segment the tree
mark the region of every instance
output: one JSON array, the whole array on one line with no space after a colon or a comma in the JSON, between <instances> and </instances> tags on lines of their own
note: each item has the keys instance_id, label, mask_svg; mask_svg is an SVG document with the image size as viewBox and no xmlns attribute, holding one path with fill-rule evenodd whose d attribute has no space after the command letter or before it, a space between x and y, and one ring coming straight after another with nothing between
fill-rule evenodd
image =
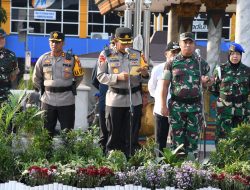
<instances>
[{"instance_id":1,"label":"tree","mask_svg":"<svg viewBox=\"0 0 250 190\"><path fill-rule=\"evenodd\" d=\"M3 6L1 5L1 3L2 5L1 0L0 1L0 25L1 27L1 23L6 23L7 19L7 14L5 9L1 7Z\"/></svg>"}]
</instances>

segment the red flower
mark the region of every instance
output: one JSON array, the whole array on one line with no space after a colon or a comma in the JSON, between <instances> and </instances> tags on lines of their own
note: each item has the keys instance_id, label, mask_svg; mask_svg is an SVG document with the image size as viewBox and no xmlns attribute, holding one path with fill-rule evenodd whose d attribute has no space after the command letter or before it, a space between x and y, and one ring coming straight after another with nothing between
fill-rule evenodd
<instances>
[{"instance_id":1,"label":"red flower","mask_svg":"<svg viewBox=\"0 0 250 190\"><path fill-rule=\"evenodd\" d=\"M52 170L57 170L57 166L53 165L51 165L50 168Z\"/></svg>"},{"instance_id":2,"label":"red flower","mask_svg":"<svg viewBox=\"0 0 250 190\"><path fill-rule=\"evenodd\" d=\"M225 175L226 174L222 173L218 175L218 180L224 180L225 179Z\"/></svg>"},{"instance_id":3,"label":"red flower","mask_svg":"<svg viewBox=\"0 0 250 190\"><path fill-rule=\"evenodd\" d=\"M212 173L212 178L218 180L224 180L225 178L225 174L224 173L218 174L214 173L213 175Z\"/></svg>"},{"instance_id":4,"label":"red flower","mask_svg":"<svg viewBox=\"0 0 250 190\"><path fill-rule=\"evenodd\" d=\"M77 173L80 174L85 174L87 170L86 168L78 168Z\"/></svg>"},{"instance_id":5,"label":"red flower","mask_svg":"<svg viewBox=\"0 0 250 190\"><path fill-rule=\"evenodd\" d=\"M112 170L106 167L101 167L100 169L99 167L99 172L100 176L114 175L112 174L114 174Z\"/></svg>"},{"instance_id":6,"label":"red flower","mask_svg":"<svg viewBox=\"0 0 250 190\"><path fill-rule=\"evenodd\" d=\"M28 170L30 173L32 170L39 171L41 168L39 166L31 166Z\"/></svg>"}]
</instances>

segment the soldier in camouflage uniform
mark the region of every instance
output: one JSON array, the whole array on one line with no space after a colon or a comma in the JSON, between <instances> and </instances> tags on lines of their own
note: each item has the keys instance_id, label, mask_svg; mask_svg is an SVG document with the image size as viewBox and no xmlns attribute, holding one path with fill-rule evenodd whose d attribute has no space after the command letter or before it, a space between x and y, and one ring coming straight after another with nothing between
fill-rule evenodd
<instances>
[{"instance_id":1,"label":"soldier in camouflage uniform","mask_svg":"<svg viewBox=\"0 0 250 190\"><path fill-rule=\"evenodd\" d=\"M205 61L201 60L201 72L199 66L199 62L197 57L194 53L195 46L194 35L195 34L188 32L180 34L179 44L182 51L172 60L167 62L162 76L161 91L161 110L162 114L166 116L169 114L170 118L170 124L172 128L173 142L173 148L177 148L179 145L184 144L184 151L187 155L190 152L196 153L198 147L198 143L199 131L203 123L202 111L200 81L202 81L203 85L209 85L209 77L204 75L207 75L209 71L209 66ZM169 86L170 84L170 90L171 98L169 102L168 109L165 102L168 92Z\"/></svg>"},{"instance_id":2,"label":"soldier in camouflage uniform","mask_svg":"<svg viewBox=\"0 0 250 190\"><path fill-rule=\"evenodd\" d=\"M229 57L227 62L220 65L215 68L214 73L214 78L215 82L209 89L214 95L218 97L217 101L216 116L217 114L216 125L216 143L221 138L225 138L231 131L231 129L237 127L237 125L243 122L249 122L249 104L248 97L250 90L250 68L245 65L241 62L242 53L244 53L244 50L241 45L236 43L232 43L229 49Z\"/></svg>"},{"instance_id":3,"label":"soldier in camouflage uniform","mask_svg":"<svg viewBox=\"0 0 250 190\"><path fill-rule=\"evenodd\" d=\"M11 81L14 81L19 71L18 66L17 59L14 52L11 51L5 48L4 49L5 43L5 38L6 34L4 30L0 28L0 105L3 101L7 100L9 92L10 92L11 85Z\"/></svg>"},{"instance_id":4,"label":"soldier in camouflage uniform","mask_svg":"<svg viewBox=\"0 0 250 190\"><path fill-rule=\"evenodd\" d=\"M74 128L75 116L75 102L76 88L80 83L83 78L83 69L81 66L79 58L75 56L70 52L65 53L63 50L64 41L65 37L63 33L56 31L50 33L49 43L51 51L46 53L41 56L36 63L34 70L33 76L33 80L34 86L42 92L41 102L41 106L42 110L45 110L45 123L44 127L48 130L50 135L53 136L56 134L55 130L57 119L60 121L61 129L67 129L69 130Z\"/></svg>"}]
</instances>

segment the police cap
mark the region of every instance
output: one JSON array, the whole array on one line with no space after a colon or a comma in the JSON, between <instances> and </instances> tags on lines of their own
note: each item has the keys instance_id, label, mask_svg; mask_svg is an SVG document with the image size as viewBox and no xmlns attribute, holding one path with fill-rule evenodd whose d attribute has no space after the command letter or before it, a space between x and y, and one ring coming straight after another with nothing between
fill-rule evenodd
<instances>
[{"instance_id":1,"label":"police cap","mask_svg":"<svg viewBox=\"0 0 250 190\"><path fill-rule=\"evenodd\" d=\"M5 37L6 36L6 32L1 28L0 29L0 37Z\"/></svg>"},{"instance_id":2,"label":"police cap","mask_svg":"<svg viewBox=\"0 0 250 190\"><path fill-rule=\"evenodd\" d=\"M180 47L178 43L179 42L174 42L172 41L168 43L165 49L165 51L171 51L180 49Z\"/></svg>"},{"instance_id":3,"label":"police cap","mask_svg":"<svg viewBox=\"0 0 250 190\"><path fill-rule=\"evenodd\" d=\"M58 42L64 41L65 37L66 36L62 33L58 31L53 31L50 33L50 37L49 40L52 41L60 41Z\"/></svg>"},{"instance_id":4,"label":"police cap","mask_svg":"<svg viewBox=\"0 0 250 190\"><path fill-rule=\"evenodd\" d=\"M132 30L130 28L124 27L119 27L121 28L117 28L115 32L115 37L120 43L125 44L131 44L133 42L132 37Z\"/></svg>"},{"instance_id":5,"label":"police cap","mask_svg":"<svg viewBox=\"0 0 250 190\"><path fill-rule=\"evenodd\" d=\"M186 33L181 33L180 36L180 40L183 41L189 39L193 41L195 41L195 38L193 33L191 32L184 32Z\"/></svg>"},{"instance_id":6,"label":"police cap","mask_svg":"<svg viewBox=\"0 0 250 190\"><path fill-rule=\"evenodd\" d=\"M240 44L236 43L231 43L230 47L229 48L229 52L237 52L241 53L241 54L245 52L243 48Z\"/></svg>"}]
</instances>

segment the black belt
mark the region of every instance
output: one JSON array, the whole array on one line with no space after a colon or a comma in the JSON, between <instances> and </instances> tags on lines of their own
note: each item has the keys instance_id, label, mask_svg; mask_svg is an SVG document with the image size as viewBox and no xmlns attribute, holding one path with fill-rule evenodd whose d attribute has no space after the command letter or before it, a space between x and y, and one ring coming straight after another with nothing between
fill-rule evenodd
<instances>
[{"instance_id":1,"label":"black belt","mask_svg":"<svg viewBox=\"0 0 250 190\"><path fill-rule=\"evenodd\" d=\"M72 86L62 87L50 87L46 86L45 89L45 91L47 91L55 93L59 93L63 92L70 91L72 90Z\"/></svg>"},{"instance_id":2,"label":"black belt","mask_svg":"<svg viewBox=\"0 0 250 190\"><path fill-rule=\"evenodd\" d=\"M226 101L229 102L237 103L241 103L247 101L248 97L248 95L241 95L237 96L229 95L220 94L220 98L221 98Z\"/></svg>"},{"instance_id":3,"label":"black belt","mask_svg":"<svg viewBox=\"0 0 250 190\"><path fill-rule=\"evenodd\" d=\"M200 97L190 98L181 98L177 96L173 96L172 94L171 98L173 101L182 102L180 103L190 104L197 103L201 101L201 97L199 96Z\"/></svg>"},{"instance_id":4,"label":"black belt","mask_svg":"<svg viewBox=\"0 0 250 190\"><path fill-rule=\"evenodd\" d=\"M129 90L128 89L124 89L120 88L109 87L109 90L113 92L121 95L125 95L129 94ZM140 90L140 86L138 86L131 89L132 94L133 93L135 93Z\"/></svg>"}]
</instances>

